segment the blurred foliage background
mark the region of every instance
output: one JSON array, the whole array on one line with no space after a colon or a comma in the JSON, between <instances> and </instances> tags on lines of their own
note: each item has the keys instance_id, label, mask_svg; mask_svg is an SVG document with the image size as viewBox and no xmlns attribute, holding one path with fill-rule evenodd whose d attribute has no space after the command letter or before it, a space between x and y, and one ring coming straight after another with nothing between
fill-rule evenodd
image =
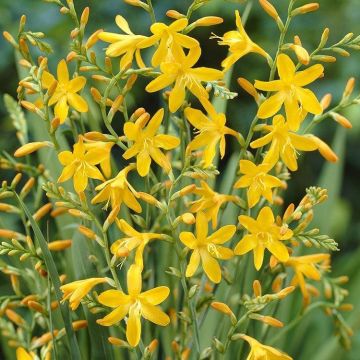
<instances>
[{"instance_id":1,"label":"blurred foliage background","mask_svg":"<svg viewBox=\"0 0 360 360\"><path fill-rule=\"evenodd\" d=\"M304 194L306 187L317 184L329 189L329 201L316 209L315 221L322 233L326 233L337 240L342 251L333 255L333 275L347 275L351 278L348 287L350 294L348 300L354 304L354 311L347 315L354 330L352 351L345 353L331 334L331 325L324 314L313 313L306 323L293 331L278 346L293 355L295 359L329 360L334 359L355 360L360 358L360 304L358 300L360 293L360 194L359 180L360 176L360 106L350 108L344 115L351 120L353 127L350 131L339 127L333 120L328 119L315 129L318 135L332 145L341 160L336 164L325 163L319 154L312 153L304 156L299 170L289 184L289 189L286 194L285 203L298 202ZM54 50L54 54L50 58L50 69L69 52L68 39L72 26L68 17L60 14L57 6L38 0L0 0L0 28L16 35L20 16L26 14L28 21L28 29L45 33ZM335 43L349 32L360 33L360 13L359 0L320 0L320 11L299 17L294 20L289 34L300 36L304 46L310 51L315 48L325 27L330 27L330 44ZM230 126L246 134L255 109L252 99L239 88L236 82L237 77L244 77L252 81L256 79L265 80L269 73L262 57L249 55L236 64L230 89L240 95L229 103L227 115ZM113 20L117 13L127 18L134 33L147 34L150 21L147 13L138 8L127 5L120 0L76 0L76 8L80 10L90 5L91 15L87 30L87 36L100 27L109 31L117 31ZM219 0L212 0L194 16L216 15L224 18L224 24L208 28L198 28L191 34L200 40L203 51L201 60L202 65L220 68L220 62L226 55L226 47L217 47L216 40L208 39L212 32L218 35L235 28L234 9L243 9L241 3ZM348 77L353 76L360 80L359 52L353 52L350 58L339 57L335 64L325 64L325 78L317 82L315 90L320 98L329 91L333 96L333 105L339 101ZM246 29L254 40L273 55L278 37L278 29L255 1ZM15 97L18 80L17 67L12 47L1 37L0 42L0 94L8 93ZM6 112L1 95L0 102L0 150L11 153L19 146L12 123ZM134 108L142 106L152 113L161 105L158 95L148 95L139 80L129 106ZM158 21L166 21L165 14L168 9L175 9L183 13L192 2L188 0L153 0ZM273 4L285 16L288 1L274 0ZM226 160L221 164L226 164L232 151L229 146ZM0 289L1 294L6 286L1 280ZM356 89L357 93L360 86L358 82ZM98 50L105 44L99 44Z\"/></svg>"}]
</instances>

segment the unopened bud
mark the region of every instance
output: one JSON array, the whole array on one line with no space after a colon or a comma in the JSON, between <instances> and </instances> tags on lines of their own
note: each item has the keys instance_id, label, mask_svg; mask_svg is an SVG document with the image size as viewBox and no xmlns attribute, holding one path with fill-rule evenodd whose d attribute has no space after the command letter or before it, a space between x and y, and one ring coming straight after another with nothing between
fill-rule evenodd
<instances>
[{"instance_id":1,"label":"unopened bud","mask_svg":"<svg viewBox=\"0 0 360 360\"><path fill-rule=\"evenodd\" d=\"M96 237L96 233L90 229L82 225L80 225L78 229L83 235L90 239L95 239Z\"/></svg>"},{"instance_id":2,"label":"unopened bud","mask_svg":"<svg viewBox=\"0 0 360 360\"><path fill-rule=\"evenodd\" d=\"M271 17L275 20L277 20L279 17L279 15L277 11L273 5L268 1L266 0L259 0L259 2L264 11Z\"/></svg>"},{"instance_id":3,"label":"unopened bud","mask_svg":"<svg viewBox=\"0 0 360 360\"><path fill-rule=\"evenodd\" d=\"M324 112L330 105L332 100L332 96L329 92L328 94L324 95L325 96L321 99L320 104Z\"/></svg>"},{"instance_id":4,"label":"unopened bud","mask_svg":"<svg viewBox=\"0 0 360 360\"><path fill-rule=\"evenodd\" d=\"M26 323L24 319L18 314L14 311L10 309L6 309L5 312L6 316L15 324L20 327L22 327L26 325Z\"/></svg>"},{"instance_id":5,"label":"unopened bud","mask_svg":"<svg viewBox=\"0 0 360 360\"><path fill-rule=\"evenodd\" d=\"M191 225L195 223L196 221L196 220L193 214L191 213L185 213L181 215L181 218L182 222L188 225Z\"/></svg>"},{"instance_id":6,"label":"unopened bud","mask_svg":"<svg viewBox=\"0 0 360 360\"><path fill-rule=\"evenodd\" d=\"M48 247L50 251L61 251L66 249L72 246L72 240L58 240L48 243Z\"/></svg>"},{"instance_id":7,"label":"unopened bud","mask_svg":"<svg viewBox=\"0 0 360 360\"><path fill-rule=\"evenodd\" d=\"M30 300L27 302L27 306L31 309L37 312L41 313L45 313L45 309L44 308L41 304L36 301L32 300Z\"/></svg>"},{"instance_id":8,"label":"unopened bud","mask_svg":"<svg viewBox=\"0 0 360 360\"><path fill-rule=\"evenodd\" d=\"M329 36L330 29L329 28L325 28L322 34L321 39L319 46L319 48L323 48L326 44L328 40Z\"/></svg>"},{"instance_id":9,"label":"unopened bud","mask_svg":"<svg viewBox=\"0 0 360 360\"><path fill-rule=\"evenodd\" d=\"M293 16L299 15L300 14L304 14L316 11L318 10L320 6L319 3L310 3L302 6L293 10L291 14Z\"/></svg>"},{"instance_id":10,"label":"unopened bud","mask_svg":"<svg viewBox=\"0 0 360 360\"><path fill-rule=\"evenodd\" d=\"M318 150L323 157L328 161L332 162L336 162L338 161L338 157L337 156L329 146L323 141L319 138L314 136L315 139L318 145Z\"/></svg>"},{"instance_id":11,"label":"unopened bud","mask_svg":"<svg viewBox=\"0 0 360 360\"><path fill-rule=\"evenodd\" d=\"M125 341L115 337L108 337L108 341L113 345L121 347L127 347L130 345Z\"/></svg>"},{"instance_id":12,"label":"unopened bud","mask_svg":"<svg viewBox=\"0 0 360 360\"><path fill-rule=\"evenodd\" d=\"M87 50L94 46L99 40L98 34L99 35L102 31L103 33L103 29L98 29L100 30L95 31L88 39L85 45L85 47Z\"/></svg>"},{"instance_id":13,"label":"unopened bud","mask_svg":"<svg viewBox=\"0 0 360 360\"><path fill-rule=\"evenodd\" d=\"M80 20L80 24L81 28L84 28L88 22L90 9L88 8L90 7L85 7L85 8L82 13L81 16Z\"/></svg>"},{"instance_id":14,"label":"unopened bud","mask_svg":"<svg viewBox=\"0 0 360 360\"><path fill-rule=\"evenodd\" d=\"M237 81L238 83L242 88L245 91L255 99L255 101L258 101L259 99L259 95L253 84L248 81L247 79L243 78L238 78Z\"/></svg>"},{"instance_id":15,"label":"unopened bud","mask_svg":"<svg viewBox=\"0 0 360 360\"><path fill-rule=\"evenodd\" d=\"M48 146L49 147L53 146L52 143L51 143L47 141L43 141L41 142L34 142L28 143L22 146L15 151L14 156L17 157L22 157L30 154L36 151L41 148Z\"/></svg>"},{"instance_id":16,"label":"unopened bud","mask_svg":"<svg viewBox=\"0 0 360 360\"><path fill-rule=\"evenodd\" d=\"M259 280L254 280L253 285L253 290L254 294L256 297L260 297L262 294L262 288L260 283Z\"/></svg>"},{"instance_id":17,"label":"unopened bud","mask_svg":"<svg viewBox=\"0 0 360 360\"><path fill-rule=\"evenodd\" d=\"M75 331L85 328L88 326L88 322L85 320L80 320L72 322L72 326Z\"/></svg>"},{"instance_id":18,"label":"unopened bud","mask_svg":"<svg viewBox=\"0 0 360 360\"><path fill-rule=\"evenodd\" d=\"M195 21L194 26L197 27L206 26L210 26L217 25L223 23L223 19L221 17L213 16L205 16L207 17L203 17Z\"/></svg>"},{"instance_id":19,"label":"unopened bud","mask_svg":"<svg viewBox=\"0 0 360 360\"><path fill-rule=\"evenodd\" d=\"M187 16L183 14L182 14L179 12L175 10L169 10L166 12L166 16L168 16L170 18L178 20L179 19L184 18Z\"/></svg>"},{"instance_id":20,"label":"unopened bud","mask_svg":"<svg viewBox=\"0 0 360 360\"><path fill-rule=\"evenodd\" d=\"M350 121L345 117L337 113L333 112L329 114L331 115L331 117L338 123L343 127L348 129L352 128L352 125Z\"/></svg>"},{"instance_id":21,"label":"unopened bud","mask_svg":"<svg viewBox=\"0 0 360 360\"><path fill-rule=\"evenodd\" d=\"M52 204L50 203L48 203L44 205L33 214L33 217L35 221L39 221L41 219L47 214L49 213L52 208Z\"/></svg>"},{"instance_id":22,"label":"unopened bud","mask_svg":"<svg viewBox=\"0 0 360 360\"><path fill-rule=\"evenodd\" d=\"M355 78L353 77L349 79L346 85L343 95L343 97L347 97L351 95L354 89L355 85Z\"/></svg>"},{"instance_id":23,"label":"unopened bud","mask_svg":"<svg viewBox=\"0 0 360 360\"><path fill-rule=\"evenodd\" d=\"M280 299L284 299L286 297L295 290L295 286L291 286L287 287L278 292L277 295L279 298Z\"/></svg>"}]
</instances>

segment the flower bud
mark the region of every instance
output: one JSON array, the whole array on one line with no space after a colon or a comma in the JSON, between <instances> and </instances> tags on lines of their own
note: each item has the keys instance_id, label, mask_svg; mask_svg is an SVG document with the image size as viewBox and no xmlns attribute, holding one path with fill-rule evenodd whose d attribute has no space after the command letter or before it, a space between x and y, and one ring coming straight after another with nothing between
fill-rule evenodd
<instances>
[{"instance_id":1,"label":"flower bud","mask_svg":"<svg viewBox=\"0 0 360 360\"><path fill-rule=\"evenodd\" d=\"M319 3L310 3L302 6L293 10L291 14L293 16L299 15L300 14L304 14L318 10L320 6Z\"/></svg>"},{"instance_id":2,"label":"flower bud","mask_svg":"<svg viewBox=\"0 0 360 360\"><path fill-rule=\"evenodd\" d=\"M98 29L100 30L95 31L88 39L85 45L86 50L88 50L96 44L99 40L98 35L105 30L102 29Z\"/></svg>"},{"instance_id":3,"label":"flower bud","mask_svg":"<svg viewBox=\"0 0 360 360\"><path fill-rule=\"evenodd\" d=\"M353 77L351 77L348 81L345 88L343 95L343 97L347 97L351 95L354 89L355 85L355 78Z\"/></svg>"},{"instance_id":4,"label":"flower bud","mask_svg":"<svg viewBox=\"0 0 360 360\"><path fill-rule=\"evenodd\" d=\"M266 0L259 0L259 2L264 11L271 17L275 20L277 20L279 17L279 15L277 11L273 5L268 1Z\"/></svg>"},{"instance_id":5,"label":"flower bud","mask_svg":"<svg viewBox=\"0 0 360 360\"><path fill-rule=\"evenodd\" d=\"M333 112L330 113L330 114L333 119L343 127L348 129L352 128L352 125L350 121L345 117L337 113Z\"/></svg>"},{"instance_id":6,"label":"flower bud","mask_svg":"<svg viewBox=\"0 0 360 360\"><path fill-rule=\"evenodd\" d=\"M254 280L253 285L253 290L254 294L256 297L260 297L262 294L262 288L260 283L259 280Z\"/></svg>"},{"instance_id":7,"label":"flower bud","mask_svg":"<svg viewBox=\"0 0 360 360\"><path fill-rule=\"evenodd\" d=\"M247 79L241 77L237 79L238 84L241 86L244 91L245 91L255 99L255 101L258 101L259 99L259 95L253 84L248 81Z\"/></svg>"},{"instance_id":8,"label":"flower bud","mask_svg":"<svg viewBox=\"0 0 360 360\"><path fill-rule=\"evenodd\" d=\"M194 22L194 27L207 26L217 25L223 23L223 19L221 17L213 16L207 16L199 19Z\"/></svg>"},{"instance_id":9,"label":"flower bud","mask_svg":"<svg viewBox=\"0 0 360 360\"><path fill-rule=\"evenodd\" d=\"M129 347L129 344L125 341L115 337L108 337L108 341L113 345L121 347Z\"/></svg>"},{"instance_id":10,"label":"flower bud","mask_svg":"<svg viewBox=\"0 0 360 360\"><path fill-rule=\"evenodd\" d=\"M175 10L169 10L166 12L166 16L168 16L170 18L178 20L179 19L184 18L187 16L183 14L182 14L179 12Z\"/></svg>"},{"instance_id":11,"label":"flower bud","mask_svg":"<svg viewBox=\"0 0 360 360\"><path fill-rule=\"evenodd\" d=\"M61 251L66 249L72 246L72 240L58 240L48 243L48 247L50 251Z\"/></svg>"},{"instance_id":12,"label":"flower bud","mask_svg":"<svg viewBox=\"0 0 360 360\"><path fill-rule=\"evenodd\" d=\"M43 141L41 142L34 142L28 143L22 146L15 151L14 156L17 157L22 157L30 154L36 151L41 148L48 146L48 147L52 147L54 145L53 144L47 141Z\"/></svg>"},{"instance_id":13,"label":"flower bud","mask_svg":"<svg viewBox=\"0 0 360 360\"><path fill-rule=\"evenodd\" d=\"M85 320L79 320L72 322L72 326L75 331L85 328L88 326L88 322Z\"/></svg>"}]
</instances>

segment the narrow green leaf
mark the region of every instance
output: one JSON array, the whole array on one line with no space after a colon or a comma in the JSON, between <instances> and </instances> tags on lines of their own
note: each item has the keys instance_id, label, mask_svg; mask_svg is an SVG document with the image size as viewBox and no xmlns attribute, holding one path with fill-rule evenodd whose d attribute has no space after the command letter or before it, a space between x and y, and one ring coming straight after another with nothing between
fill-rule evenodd
<instances>
[{"instance_id":1,"label":"narrow green leaf","mask_svg":"<svg viewBox=\"0 0 360 360\"><path fill-rule=\"evenodd\" d=\"M61 304L62 294L60 289L60 285L61 285L58 272L54 261L49 249L46 241L39 227L25 204L18 195L16 192L15 195L20 205L30 222L30 224L34 232L36 238L43 254L45 263L52 283L54 287L56 297L60 304L60 309L66 332L66 335L69 342L71 359L77 360L81 359L81 355L75 334L72 327L70 311L67 305Z\"/></svg>"}]
</instances>

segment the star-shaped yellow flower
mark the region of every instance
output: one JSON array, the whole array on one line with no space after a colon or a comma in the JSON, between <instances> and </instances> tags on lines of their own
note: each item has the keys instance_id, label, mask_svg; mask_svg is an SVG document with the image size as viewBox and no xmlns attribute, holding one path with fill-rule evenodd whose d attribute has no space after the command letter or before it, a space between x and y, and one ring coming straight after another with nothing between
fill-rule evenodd
<instances>
[{"instance_id":1,"label":"star-shaped yellow flower","mask_svg":"<svg viewBox=\"0 0 360 360\"><path fill-rule=\"evenodd\" d=\"M161 124L164 114L164 109L160 109L156 113L149 121L146 127L141 117L135 123L127 122L124 125L124 131L125 135L129 140L134 142L133 145L122 155L126 160L136 156L137 160L136 164L138 172L140 176L146 176L149 172L152 159L168 173L171 171L171 165L169 160L160 149L170 150L175 148L179 145L180 141L177 137L163 134L156 134Z\"/></svg>"},{"instance_id":2,"label":"star-shaped yellow flower","mask_svg":"<svg viewBox=\"0 0 360 360\"><path fill-rule=\"evenodd\" d=\"M120 229L127 237L116 240L110 247L111 253L117 256L124 253L124 250L130 252L136 248L137 248L135 256L135 262L142 270L143 266L143 254L145 246L152 240L159 239L164 239L164 236L162 234L152 233L141 233L136 230L128 224L125 220L121 219L120 220L116 219L116 223Z\"/></svg>"},{"instance_id":3,"label":"star-shaped yellow flower","mask_svg":"<svg viewBox=\"0 0 360 360\"><path fill-rule=\"evenodd\" d=\"M254 207L259 201L261 196L265 197L270 203L273 203L272 190L273 187L281 187L282 185L281 180L274 176L268 174L272 167L271 165L264 163L257 165L252 162L248 160L240 160L239 164L241 173L244 174L234 185L234 188L248 188L247 193L248 204L249 208Z\"/></svg>"},{"instance_id":4,"label":"star-shaped yellow flower","mask_svg":"<svg viewBox=\"0 0 360 360\"><path fill-rule=\"evenodd\" d=\"M242 24L241 18L238 10L235 11L237 30L226 32L218 43L220 45L229 46L229 50L230 54L227 58L223 60L221 64L225 72L236 62L241 58L247 54L252 52L257 53L267 58L270 56L259 46L253 42L247 34Z\"/></svg>"},{"instance_id":5,"label":"star-shaped yellow flower","mask_svg":"<svg viewBox=\"0 0 360 360\"><path fill-rule=\"evenodd\" d=\"M201 198L197 200L192 202L190 208L190 212L197 212L201 211L205 214L208 221L212 220L212 226L214 230L217 226L217 221L218 215L220 208L225 202L237 200L236 196L221 194L214 191L205 181L201 181L201 187L197 187L193 192L195 194L201 196Z\"/></svg>"},{"instance_id":6,"label":"star-shaped yellow flower","mask_svg":"<svg viewBox=\"0 0 360 360\"><path fill-rule=\"evenodd\" d=\"M174 57L173 53L176 46L178 50L184 48L188 49L199 46L199 42L191 37L181 33L188 24L188 20L186 18L182 18L175 21L171 24L169 26L163 23L155 23L151 25L150 30L153 34L152 36L142 41L139 45L139 47L149 47L158 42L160 42L152 58L152 65L155 67L166 61L173 61Z\"/></svg>"},{"instance_id":7,"label":"star-shaped yellow flower","mask_svg":"<svg viewBox=\"0 0 360 360\"><path fill-rule=\"evenodd\" d=\"M142 35L135 35L130 29L128 23L125 18L120 15L116 15L115 21L117 25L125 34L121 34L106 32L100 32L97 37L102 40L111 44L106 50L106 55L110 57L121 57L120 64L121 69L127 65L132 64L134 55L139 68L144 68L146 67L141 57L139 43L143 41L146 37Z\"/></svg>"},{"instance_id":8,"label":"star-shaped yellow flower","mask_svg":"<svg viewBox=\"0 0 360 360\"><path fill-rule=\"evenodd\" d=\"M265 249L268 249L279 261L286 262L289 258L289 254L287 248L281 241L288 240L293 236L293 232L285 226L278 226L275 221L271 208L266 206L260 211L256 220L251 217L243 215L239 216L239 222L249 233L244 236L236 246L234 252L237 255L242 255L252 250L254 251L254 264L257 271L261 268L263 261Z\"/></svg>"},{"instance_id":9,"label":"star-shaped yellow flower","mask_svg":"<svg viewBox=\"0 0 360 360\"><path fill-rule=\"evenodd\" d=\"M317 115L322 113L322 108L314 93L310 90L303 87L313 82L323 74L324 68L321 64L317 64L310 67L303 71L296 72L295 65L287 54L280 54L277 59L277 68L280 79L267 82L255 80L255 88L265 91L276 92L276 94L271 96L262 103L258 110L258 117L262 119L268 118L278 113L283 104L285 105L286 118L289 123L290 129L294 131L298 130L300 124L303 119L303 111L309 112L313 114Z\"/></svg>"},{"instance_id":10,"label":"star-shaped yellow flower","mask_svg":"<svg viewBox=\"0 0 360 360\"><path fill-rule=\"evenodd\" d=\"M200 47L192 47L186 57L182 49L175 47L173 50L174 61L162 62L160 68L162 74L148 84L145 91L151 92L155 92L167 87L174 83L176 83L170 92L169 101L169 108L171 112L176 112L184 102L186 89L188 89L192 94L198 98L203 97L208 98L209 94L200 82L214 81L223 78L223 72L215 69L204 67L193 68L200 57L201 53Z\"/></svg>"},{"instance_id":11,"label":"star-shaped yellow flower","mask_svg":"<svg viewBox=\"0 0 360 360\"><path fill-rule=\"evenodd\" d=\"M57 81L57 85L55 90L48 103L49 106L56 104L54 110L55 117L59 118L61 124L65 121L68 115L69 105L79 112L88 112L88 107L87 102L77 93L83 89L86 83L86 78L82 76L77 76L70 80L66 62L63 58L59 63L57 67L57 80L53 75L46 71L43 72L42 79L42 84L45 89L49 88Z\"/></svg>"},{"instance_id":12,"label":"star-shaped yellow flower","mask_svg":"<svg viewBox=\"0 0 360 360\"><path fill-rule=\"evenodd\" d=\"M126 335L128 343L134 347L138 345L141 337L141 317L161 326L167 326L170 321L169 316L162 311L157 305L163 302L168 296L170 292L169 288L165 286L161 286L141 293L142 283L141 270L139 266L135 265L131 265L127 274L127 280L128 294L118 290L108 290L99 294L98 301L104 305L115 309L103 318L96 321L103 326L110 326L122 320L128 313L128 318L126 324Z\"/></svg>"},{"instance_id":13,"label":"star-shaped yellow flower","mask_svg":"<svg viewBox=\"0 0 360 360\"><path fill-rule=\"evenodd\" d=\"M99 169L95 166L103 161L106 155L101 148L94 148L87 151L83 142L83 137L80 135L77 143L73 147L73 152L69 151L62 151L58 156L60 162L64 167L63 171L58 179L58 182L64 182L73 177L74 188L77 193L83 192L86 188L88 184L88 178L98 179L103 181L105 180Z\"/></svg>"},{"instance_id":14,"label":"star-shaped yellow flower","mask_svg":"<svg viewBox=\"0 0 360 360\"><path fill-rule=\"evenodd\" d=\"M101 283L107 282L106 278L90 278L88 279L80 280L69 283L61 286L60 289L63 293L63 297L62 302L69 299L70 307L73 311L77 309L81 301L91 290L95 286Z\"/></svg>"},{"instance_id":15,"label":"star-shaped yellow flower","mask_svg":"<svg viewBox=\"0 0 360 360\"><path fill-rule=\"evenodd\" d=\"M203 97L198 98L210 117L209 118L203 114L200 110L191 108L190 107L185 109L184 113L189 122L198 130L199 134L188 144L187 153L200 148L205 148L203 154L204 167L209 167L212 163L214 156L215 158L217 144L220 142L220 155L222 159L225 154L225 150L226 144L225 139L225 135L230 135L238 137L238 133L226 126L226 118L224 113L217 113L215 109L207 99Z\"/></svg>"},{"instance_id":16,"label":"star-shaped yellow flower","mask_svg":"<svg viewBox=\"0 0 360 360\"><path fill-rule=\"evenodd\" d=\"M104 152L104 160L99 163L101 169L106 178L109 178L111 175L111 150L115 143L111 141L107 142L99 141L90 141L86 139L87 141L85 144L86 149L89 150L96 149L100 150Z\"/></svg>"},{"instance_id":17,"label":"star-shaped yellow flower","mask_svg":"<svg viewBox=\"0 0 360 360\"><path fill-rule=\"evenodd\" d=\"M136 167L133 163L120 171L116 177L109 180L97 186L95 190L100 192L92 199L91 203L94 204L100 203L106 201L105 208L107 208L110 201L112 209L118 207L119 211L123 202L128 207L139 214L142 210L141 206L136 199L137 195L138 196L136 191L127 180L127 174Z\"/></svg>"},{"instance_id":18,"label":"star-shaped yellow flower","mask_svg":"<svg viewBox=\"0 0 360 360\"><path fill-rule=\"evenodd\" d=\"M292 358L288 355L272 347L265 345L262 344L255 339L251 337L244 334L242 334L241 337L244 340L248 342L251 348L250 352L246 360L260 360L264 359L269 360L292 360Z\"/></svg>"},{"instance_id":19,"label":"star-shaped yellow flower","mask_svg":"<svg viewBox=\"0 0 360 360\"><path fill-rule=\"evenodd\" d=\"M220 228L209 236L208 235L208 221L206 215L202 212L198 212L196 216L196 236L191 232L180 232L180 238L181 242L190 249L193 250L186 271L186 277L190 277L194 275L201 261L204 270L209 279L215 283L219 283L221 280L221 269L216 259L228 260L233 256L233 251L230 249L220 245L224 243L232 238L236 230L236 225L227 225Z\"/></svg>"},{"instance_id":20,"label":"star-shaped yellow flower","mask_svg":"<svg viewBox=\"0 0 360 360\"><path fill-rule=\"evenodd\" d=\"M257 148L262 147L271 142L270 147L263 161L273 167L277 161L280 158L291 171L296 171L298 167L297 162L298 155L297 150L306 151L313 151L318 149L318 144L312 135L299 135L291 131L288 123L287 123L282 115L278 115L273 118L273 125L265 125L264 129L270 133L250 143L251 148Z\"/></svg>"},{"instance_id":21,"label":"star-shaped yellow flower","mask_svg":"<svg viewBox=\"0 0 360 360\"><path fill-rule=\"evenodd\" d=\"M309 303L310 296L306 286L305 278L317 281L321 280L321 273L315 264L322 262L327 262L331 256L328 254L321 253L319 254L315 254L295 257L291 257L286 261L284 265L288 267L292 267L295 273L290 285L296 286L299 285L304 298L305 303Z\"/></svg>"}]
</instances>

